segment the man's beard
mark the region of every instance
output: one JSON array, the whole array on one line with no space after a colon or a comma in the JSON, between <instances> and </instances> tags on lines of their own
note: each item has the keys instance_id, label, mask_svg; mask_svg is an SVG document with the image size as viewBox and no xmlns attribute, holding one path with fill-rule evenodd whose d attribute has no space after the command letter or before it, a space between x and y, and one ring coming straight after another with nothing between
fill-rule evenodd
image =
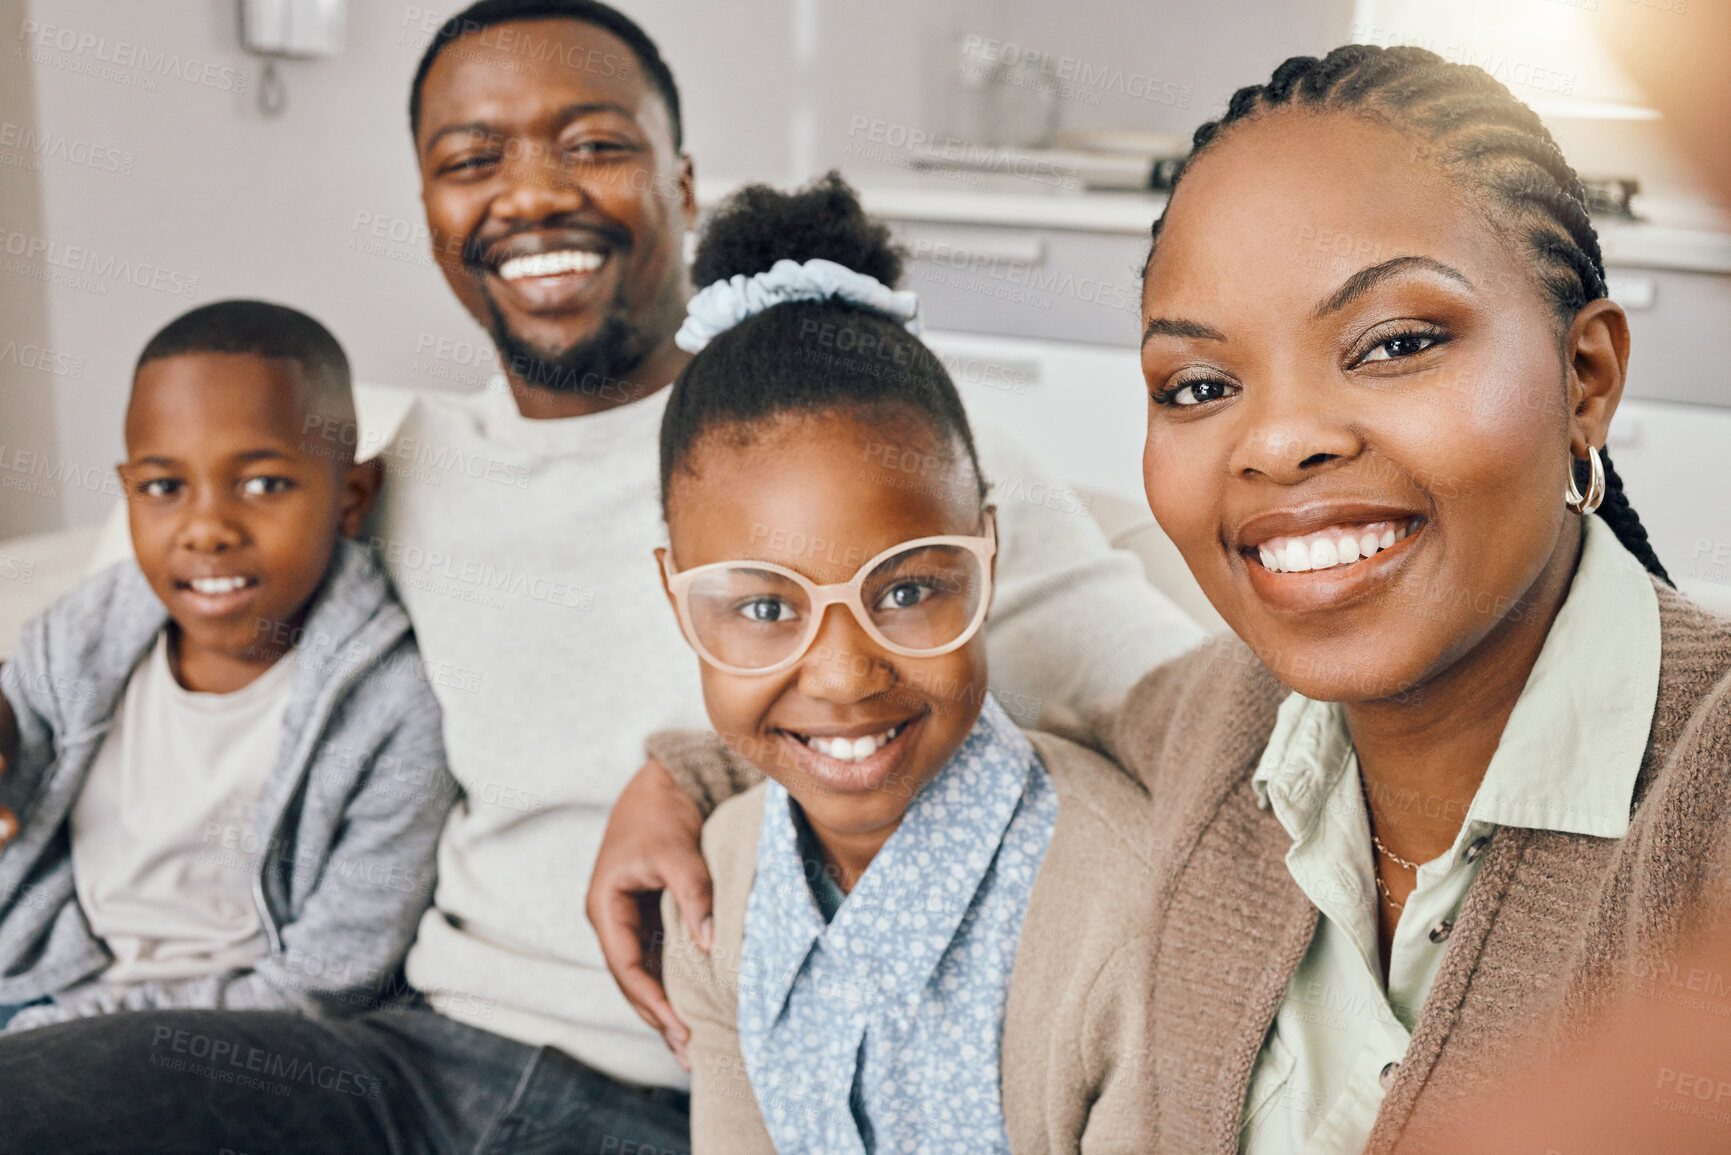
<instances>
[{"instance_id":1,"label":"man's beard","mask_svg":"<svg viewBox=\"0 0 1731 1155\"><path fill-rule=\"evenodd\" d=\"M613 301L598 330L590 337L562 350L547 350L510 331L501 310L489 293L486 298L491 317L489 332L508 375L527 385L570 394L584 393L615 398L642 385L628 378L656 347L656 339L626 318L623 301Z\"/></svg>"}]
</instances>

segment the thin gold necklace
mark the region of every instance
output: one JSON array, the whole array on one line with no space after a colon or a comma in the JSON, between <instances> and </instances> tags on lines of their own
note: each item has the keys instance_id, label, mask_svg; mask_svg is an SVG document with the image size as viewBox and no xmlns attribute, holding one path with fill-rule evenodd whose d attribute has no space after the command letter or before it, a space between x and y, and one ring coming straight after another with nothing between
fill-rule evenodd
<instances>
[{"instance_id":1,"label":"thin gold necklace","mask_svg":"<svg viewBox=\"0 0 1731 1155\"><path fill-rule=\"evenodd\" d=\"M1396 854L1388 849L1372 830L1371 836L1373 844L1378 851L1397 864L1416 873L1420 866Z\"/></svg>"},{"instance_id":2,"label":"thin gold necklace","mask_svg":"<svg viewBox=\"0 0 1731 1155\"><path fill-rule=\"evenodd\" d=\"M1374 880L1377 888L1381 895L1396 912L1404 911L1404 903L1395 900L1387 885L1378 874Z\"/></svg>"},{"instance_id":3,"label":"thin gold necklace","mask_svg":"<svg viewBox=\"0 0 1731 1155\"><path fill-rule=\"evenodd\" d=\"M1376 850L1393 862L1416 874L1419 868L1417 864L1390 851L1380 840L1372 828L1370 834L1373 845ZM1373 870L1375 884L1381 896L1397 912L1404 912L1404 903L1397 901L1393 896L1390 889L1381 877L1380 872ZM1361 789L1364 794L1368 826L1370 819L1370 805L1367 788L1361 776Z\"/></svg>"}]
</instances>

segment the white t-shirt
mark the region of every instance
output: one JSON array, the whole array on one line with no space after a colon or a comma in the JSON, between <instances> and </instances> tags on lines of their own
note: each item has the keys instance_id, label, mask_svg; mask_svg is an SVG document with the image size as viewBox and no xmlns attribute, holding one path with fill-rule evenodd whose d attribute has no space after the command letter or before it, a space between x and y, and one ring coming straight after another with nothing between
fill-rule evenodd
<instances>
[{"instance_id":1,"label":"white t-shirt","mask_svg":"<svg viewBox=\"0 0 1731 1155\"><path fill-rule=\"evenodd\" d=\"M257 860L225 851L222 844L251 843L260 794L276 763L291 689L292 661L280 660L243 689L225 694L191 692L179 684L170 668L167 630L132 675L112 726L95 758L71 815L71 852L77 896L93 932L104 941L116 960L101 978L110 983L184 979L252 966L268 949L253 896Z\"/></svg>"},{"instance_id":2,"label":"white t-shirt","mask_svg":"<svg viewBox=\"0 0 1731 1155\"><path fill-rule=\"evenodd\" d=\"M441 707L449 766L465 792L440 837L437 891L406 962L409 981L452 1018L534 1045L552 1045L615 1077L644 1084L682 1087L688 1081L659 1036L639 1019L614 985L583 909L586 891L611 805L644 760L643 740L661 728L708 728L697 664L665 599L652 551L666 541L659 500L658 436L668 391L586 417L525 420L502 383L478 394L422 396L382 456L390 472L377 519L377 546L410 617ZM1135 558L1112 550L1086 512L1052 507L1040 462L998 429L976 423L981 465L1002 484L997 592L986 632L992 689L1014 720L1027 727L1121 694L1141 673L1201 640L1201 631L1145 581Z\"/></svg>"}]
</instances>

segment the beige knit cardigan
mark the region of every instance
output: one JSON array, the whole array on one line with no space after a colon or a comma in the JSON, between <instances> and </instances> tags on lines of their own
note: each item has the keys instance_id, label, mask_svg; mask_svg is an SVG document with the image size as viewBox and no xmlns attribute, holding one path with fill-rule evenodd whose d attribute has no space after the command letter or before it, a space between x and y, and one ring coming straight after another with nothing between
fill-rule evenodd
<instances>
[{"instance_id":1,"label":"beige knit cardigan","mask_svg":"<svg viewBox=\"0 0 1731 1155\"><path fill-rule=\"evenodd\" d=\"M1116 766L1089 750L1048 734L1029 733L1059 797L1056 822L1029 900L1013 969L1000 1054L1006 1127L1014 1151L1133 1152L1153 1124L1149 1087L1149 972L1154 949L1142 917L1154 897L1152 811L1146 791ZM766 792L761 785L721 804L704 827L703 844L714 882L715 933L712 954L693 946L669 896L662 900L667 939L662 977L674 1006L691 1031L693 1155L752 1155L773 1152L741 1059L736 1026L738 965ZM688 767L693 760L716 769L708 740L659 736L651 745L663 759Z\"/></svg>"},{"instance_id":2,"label":"beige knit cardigan","mask_svg":"<svg viewBox=\"0 0 1731 1155\"><path fill-rule=\"evenodd\" d=\"M1711 615L1657 582L1662 650L1657 703L1627 833L1620 840L1504 826L1493 833L1366 1149L1373 1154L1448 1150L1441 1135L1496 1089L1504 1061L1544 1040L1566 1040L1677 945L1677 936L1704 918L1731 919L1731 621ZM1241 641L1219 639L1145 676L1103 726L1099 743L1145 784L1154 810L1148 846L1157 874L1150 901L1137 917L1149 952L1145 1130L1120 1149L1176 1155L1236 1153L1251 1070L1295 970L1313 938L1318 914L1284 865L1291 840L1271 811L1259 808L1250 782L1287 691ZM1007 1031L1004 1097L1007 1113L1037 1085L1048 1101L1081 1091L1076 1067L1032 1073L1010 1060ZM691 757L675 773L699 800L738 791L748 776L737 763ZM1072 1148L1011 1132L1018 1153ZM653 750L679 760L672 743Z\"/></svg>"}]
</instances>

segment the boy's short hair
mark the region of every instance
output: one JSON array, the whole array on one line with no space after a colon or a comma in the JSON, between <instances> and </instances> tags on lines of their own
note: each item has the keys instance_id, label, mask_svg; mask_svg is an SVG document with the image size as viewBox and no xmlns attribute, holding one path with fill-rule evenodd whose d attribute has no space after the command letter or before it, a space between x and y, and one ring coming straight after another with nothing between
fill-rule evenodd
<instances>
[{"instance_id":1,"label":"boy's short hair","mask_svg":"<svg viewBox=\"0 0 1731 1155\"><path fill-rule=\"evenodd\" d=\"M232 299L207 304L186 312L163 327L148 341L135 366L134 375L150 362L176 356L200 353L242 354L294 362L300 369L309 412L348 428L356 422L349 362L339 342L323 324L305 313L283 305L258 300Z\"/></svg>"}]
</instances>

